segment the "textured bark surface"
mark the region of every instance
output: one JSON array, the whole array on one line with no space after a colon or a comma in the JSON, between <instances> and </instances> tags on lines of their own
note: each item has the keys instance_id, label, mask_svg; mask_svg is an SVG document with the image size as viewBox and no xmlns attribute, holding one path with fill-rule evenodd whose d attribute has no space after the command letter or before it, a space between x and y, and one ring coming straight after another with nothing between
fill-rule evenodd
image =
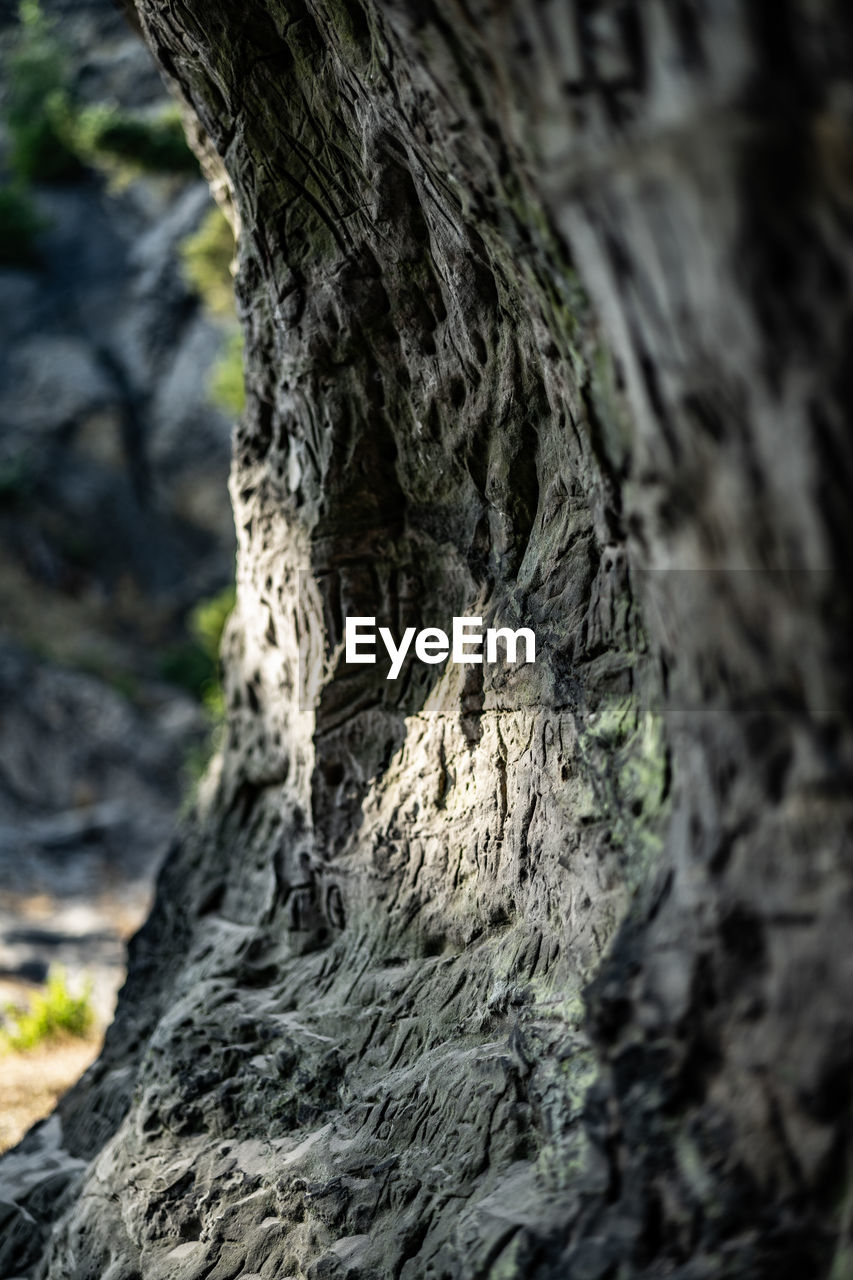
<instances>
[{"instance_id":1,"label":"textured bark surface","mask_svg":"<svg viewBox=\"0 0 853 1280\"><path fill-rule=\"evenodd\" d=\"M140 0L142 23L163 68L183 89L228 177L241 230L238 292L248 337L249 408L236 436L232 491L240 540L239 606L227 640L228 741L195 815L167 864L103 1058L50 1124L5 1162L26 1190L7 1211L6 1267L67 1278L432 1277L848 1277L848 1161L852 1035L849 611L834 576L850 544L851 128L849 76L853 22L841 3L512 3ZM437 624L457 611L535 626L540 645L535 669L414 668L399 682L341 661L342 618L370 614L392 626Z\"/></svg>"}]
</instances>

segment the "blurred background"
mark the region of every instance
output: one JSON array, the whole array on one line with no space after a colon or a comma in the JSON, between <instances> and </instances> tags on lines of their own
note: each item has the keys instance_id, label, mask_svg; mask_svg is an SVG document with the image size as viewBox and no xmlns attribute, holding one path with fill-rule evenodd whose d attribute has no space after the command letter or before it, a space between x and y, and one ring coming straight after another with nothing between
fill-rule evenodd
<instances>
[{"instance_id":1,"label":"blurred background","mask_svg":"<svg viewBox=\"0 0 853 1280\"><path fill-rule=\"evenodd\" d=\"M242 364L230 276L234 242L186 144L179 117L140 38L113 0L0 0L0 1151L14 1144L95 1057L123 978L125 942L145 918L159 861L212 748L221 714L217 653L221 629L233 601L234 533L226 486L232 424L242 405Z\"/></svg>"}]
</instances>

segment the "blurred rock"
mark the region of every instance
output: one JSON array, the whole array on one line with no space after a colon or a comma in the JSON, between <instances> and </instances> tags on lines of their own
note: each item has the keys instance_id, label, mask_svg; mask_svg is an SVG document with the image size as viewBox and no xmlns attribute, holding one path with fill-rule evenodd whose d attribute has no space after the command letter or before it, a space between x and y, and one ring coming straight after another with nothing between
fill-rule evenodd
<instances>
[{"instance_id":1,"label":"blurred rock","mask_svg":"<svg viewBox=\"0 0 853 1280\"><path fill-rule=\"evenodd\" d=\"M125 939L142 923L149 904L155 872L169 840L177 808L189 781L185 767L188 745L205 741L207 726L199 706L166 686L149 685L137 691L137 705L96 677L41 662L25 652L0 641L0 979L15 979L24 984L43 981L51 964L62 964L74 979L92 978L96 1007L102 1023L108 1022L123 975Z\"/></svg>"},{"instance_id":2,"label":"blurred rock","mask_svg":"<svg viewBox=\"0 0 853 1280\"><path fill-rule=\"evenodd\" d=\"M180 248L211 207L207 186L200 176L146 175L120 184L91 171L72 184L37 186L31 193L44 224L34 266L0 269L0 669L0 979L5 997L43 980L51 963L92 977L99 1019L108 1021L123 974L125 940L144 920L156 871L189 783L187 754L203 752L210 726L197 702L160 679L164 651L182 640L187 609L233 580L234 532L227 492L231 421L208 402L208 377L223 338L182 273ZM168 100L147 48L110 0L44 0L67 55L76 100L133 110L158 107ZM0 38L8 38L17 5L0 10Z\"/></svg>"}]
</instances>

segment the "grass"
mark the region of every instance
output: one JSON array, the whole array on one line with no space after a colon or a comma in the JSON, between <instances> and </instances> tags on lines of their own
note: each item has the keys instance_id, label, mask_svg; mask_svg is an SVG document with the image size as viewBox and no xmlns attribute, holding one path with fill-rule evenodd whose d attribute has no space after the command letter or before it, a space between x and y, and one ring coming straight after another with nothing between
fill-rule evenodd
<instances>
[{"instance_id":1,"label":"grass","mask_svg":"<svg viewBox=\"0 0 853 1280\"><path fill-rule=\"evenodd\" d=\"M21 1010L16 1005L6 1005L3 1012L7 1024L0 1034L0 1047L17 1052L28 1052L50 1042L70 1038L86 1038L94 1028L95 1016L91 1001L91 984L87 983L78 995L70 991L64 969L57 967L51 970L44 989L31 996L29 1009Z\"/></svg>"}]
</instances>

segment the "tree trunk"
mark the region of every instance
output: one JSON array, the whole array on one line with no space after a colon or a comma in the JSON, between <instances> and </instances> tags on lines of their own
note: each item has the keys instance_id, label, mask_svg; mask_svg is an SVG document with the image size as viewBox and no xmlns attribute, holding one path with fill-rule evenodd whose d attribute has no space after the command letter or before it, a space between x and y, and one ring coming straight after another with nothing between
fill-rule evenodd
<instances>
[{"instance_id":1,"label":"tree trunk","mask_svg":"<svg viewBox=\"0 0 853 1280\"><path fill-rule=\"evenodd\" d=\"M853 1275L848 1164L853 1074L850 611L835 574L850 546L853 181L853 16L830 0L508 2L356 0L137 0L149 44L201 123L207 168L223 170L240 240L238 294L247 340L248 409L236 432L232 494L240 543L238 606L226 639L227 741L162 875L152 918L132 946L130 977L101 1062L14 1157L31 1176L10 1217L6 1265L48 1278L421 1278L845 1278ZM536 665L409 665L401 677L343 661L344 619L364 615L392 628L448 626L454 614L536 631Z\"/></svg>"}]
</instances>

